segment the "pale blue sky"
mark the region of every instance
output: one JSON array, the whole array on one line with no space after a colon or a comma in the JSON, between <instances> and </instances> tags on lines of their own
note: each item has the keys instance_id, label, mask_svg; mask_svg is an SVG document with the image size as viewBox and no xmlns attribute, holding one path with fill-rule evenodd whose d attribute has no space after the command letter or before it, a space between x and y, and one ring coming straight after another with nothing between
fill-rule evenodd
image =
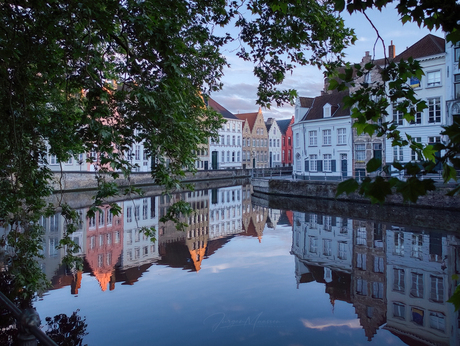
<instances>
[{"instance_id":1,"label":"pale blue sky","mask_svg":"<svg viewBox=\"0 0 460 346\"><path fill-rule=\"evenodd\" d=\"M236 44L229 47L224 53L227 57L231 67L225 70L225 75L223 79L224 87L222 91L211 95L216 101L233 113L256 112L259 107L256 103L257 80L252 73L253 67L251 63L245 62L235 56ZM416 23L408 23L403 26L399 20L396 10L389 8L380 12L376 10L366 12L378 30L380 35L383 39L386 47L393 41L397 55L426 35L430 33L428 29L418 27ZM375 43L375 58L383 57L382 41L376 42L377 34L363 14L357 13L350 15L343 13L347 26L354 28L358 39L355 45L346 50L347 60L359 63L367 50L373 54ZM300 96L311 97L319 96L323 86L323 74L315 67L298 67L295 72L287 77L283 85L287 88L295 88ZM290 118L294 113L294 108L288 105L281 107L273 107L269 110L263 109L264 118L273 117L279 119ZM440 31L430 32L444 38L444 33Z\"/></svg>"}]
</instances>

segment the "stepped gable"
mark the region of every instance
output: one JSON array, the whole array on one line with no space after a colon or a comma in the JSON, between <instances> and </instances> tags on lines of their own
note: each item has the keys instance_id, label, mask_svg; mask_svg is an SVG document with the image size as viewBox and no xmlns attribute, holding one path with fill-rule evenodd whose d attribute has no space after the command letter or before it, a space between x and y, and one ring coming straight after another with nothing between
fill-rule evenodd
<instances>
[{"instance_id":1,"label":"stepped gable","mask_svg":"<svg viewBox=\"0 0 460 346\"><path fill-rule=\"evenodd\" d=\"M221 114L224 118L231 119L238 119L234 114L229 111L224 107L211 98L208 98L207 103L206 101L207 106L212 108L214 110Z\"/></svg>"},{"instance_id":2,"label":"stepped gable","mask_svg":"<svg viewBox=\"0 0 460 346\"><path fill-rule=\"evenodd\" d=\"M313 107L311 107L302 120L314 120L323 118L323 107L327 104L331 104L331 117L350 116L350 109L343 106L343 98L349 95L349 90L344 91L336 92L329 94L324 94L315 98Z\"/></svg>"}]
</instances>

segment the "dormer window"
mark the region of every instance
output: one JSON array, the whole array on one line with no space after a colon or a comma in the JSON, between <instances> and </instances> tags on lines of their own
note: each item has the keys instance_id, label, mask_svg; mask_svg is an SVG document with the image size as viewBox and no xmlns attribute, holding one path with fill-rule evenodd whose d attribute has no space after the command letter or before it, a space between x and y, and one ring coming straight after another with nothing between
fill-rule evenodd
<instances>
[{"instance_id":1,"label":"dormer window","mask_svg":"<svg viewBox=\"0 0 460 346\"><path fill-rule=\"evenodd\" d=\"M326 118L331 117L331 105L329 104L327 104L323 106L323 117Z\"/></svg>"}]
</instances>

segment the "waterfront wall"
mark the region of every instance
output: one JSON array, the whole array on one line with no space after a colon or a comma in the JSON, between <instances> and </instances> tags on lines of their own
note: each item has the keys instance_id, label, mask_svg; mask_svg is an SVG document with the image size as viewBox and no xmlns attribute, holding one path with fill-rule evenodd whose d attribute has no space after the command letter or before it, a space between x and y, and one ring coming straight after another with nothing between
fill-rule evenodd
<instances>
[{"instance_id":1,"label":"waterfront wall","mask_svg":"<svg viewBox=\"0 0 460 346\"><path fill-rule=\"evenodd\" d=\"M298 181L290 179L289 180L277 179L262 179L254 178L252 181L254 192L270 195L276 195L298 197L303 197L342 201L350 201L370 204L370 200L355 193L349 195L343 194L335 198L338 182L328 181L308 181L302 180ZM398 194L388 196L385 204L389 205L408 206L418 208L437 208L447 210L460 211L460 199L458 196L454 197L445 196L449 189L449 185L437 184L436 191L429 192L426 196L421 196L416 204L408 202L404 202L402 196Z\"/></svg>"},{"instance_id":2,"label":"waterfront wall","mask_svg":"<svg viewBox=\"0 0 460 346\"><path fill-rule=\"evenodd\" d=\"M67 192L72 191L89 190L93 190L97 188L97 183L94 172L60 172L54 174L52 185L55 191L60 191L62 190ZM196 174L188 173L182 179L182 181L191 183L200 182L204 182L216 180L241 179L250 177L252 173L250 169L228 169L230 170L198 171ZM136 186L147 186L155 184L150 173L142 172L138 173L132 173L129 180L124 178L119 178L115 180L118 186L122 187L131 185ZM107 174L108 180L112 180L112 178Z\"/></svg>"}]
</instances>

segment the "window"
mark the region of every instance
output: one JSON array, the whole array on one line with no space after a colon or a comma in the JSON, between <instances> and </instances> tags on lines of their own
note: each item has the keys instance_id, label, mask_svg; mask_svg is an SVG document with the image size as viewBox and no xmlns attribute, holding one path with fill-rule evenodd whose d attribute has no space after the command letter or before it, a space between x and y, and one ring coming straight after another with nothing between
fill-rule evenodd
<instances>
[{"instance_id":1,"label":"window","mask_svg":"<svg viewBox=\"0 0 460 346\"><path fill-rule=\"evenodd\" d=\"M430 325L431 328L436 329L441 331L445 331L445 318L444 314L437 312L430 311L429 313Z\"/></svg>"},{"instance_id":2,"label":"window","mask_svg":"<svg viewBox=\"0 0 460 346\"><path fill-rule=\"evenodd\" d=\"M232 152L232 162L235 162L235 152Z\"/></svg>"},{"instance_id":3,"label":"window","mask_svg":"<svg viewBox=\"0 0 460 346\"><path fill-rule=\"evenodd\" d=\"M318 238L316 237L309 236L311 237L309 237L310 241L310 253L315 253L316 255L317 251L317 246Z\"/></svg>"},{"instance_id":4,"label":"window","mask_svg":"<svg viewBox=\"0 0 460 346\"><path fill-rule=\"evenodd\" d=\"M410 293L411 296L418 298L423 298L423 274L416 273L412 273L412 283Z\"/></svg>"},{"instance_id":5,"label":"window","mask_svg":"<svg viewBox=\"0 0 460 346\"><path fill-rule=\"evenodd\" d=\"M424 310L420 309L421 308L412 307L411 309L412 317L412 321L419 325L423 326Z\"/></svg>"},{"instance_id":6,"label":"window","mask_svg":"<svg viewBox=\"0 0 460 346\"><path fill-rule=\"evenodd\" d=\"M431 87L440 86L441 84L441 71L435 71L431 72L428 72L427 77L427 87Z\"/></svg>"},{"instance_id":7,"label":"window","mask_svg":"<svg viewBox=\"0 0 460 346\"><path fill-rule=\"evenodd\" d=\"M309 131L309 145L312 146L316 146L317 144L317 131L315 130L311 131Z\"/></svg>"},{"instance_id":8,"label":"window","mask_svg":"<svg viewBox=\"0 0 460 346\"><path fill-rule=\"evenodd\" d=\"M332 254L332 240L327 239L323 239L323 255L326 256L331 256Z\"/></svg>"},{"instance_id":9,"label":"window","mask_svg":"<svg viewBox=\"0 0 460 346\"><path fill-rule=\"evenodd\" d=\"M455 99L459 99L460 97L460 74L456 74L455 76L454 74L454 97ZM460 48L457 48L456 51L460 52Z\"/></svg>"},{"instance_id":10,"label":"window","mask_svg":"<svg viewBox=\"0 0 460 346\"><path fill-rule=\"evenodd\" d=\"M393 148L394 162L400 162L404 161L403 150L403 148L398 146L396 146Z\"/></svg>"},{"instance_id":11,"label":"window","mask_svg":"<svg viewBox=\"0 0 460 346\"><path fill-rule=\"evenodd\" d=\"M323 170L329 172L331 172L331 163L332 155L330 154L324 154L323 157L324 157Z\"/></svg>"},{"instance_id":12,"label":"window","mask_svg":"<svg viewBox=\"0 0 460 346\"><path fill-rule=\"evenodd\" d=\"M323 116L324 118L331 117L331 105L329 104L327 104L323 106Z\"/></svg>"},{"instance_id":13,"label":"window","mask_svg":"<svg viewBox=\"0 0 460 346\"><path fill-rule=\"evenodd\" d=\"M240 162L240 153L238 150L237 155L237 162Z\"/></svg>"},{"instance_id":14,"label":"window","mask_svg":"<svg viewBox=\"0 0 460 346\"><path fill-rule=\"evenodd\" d=\"M342 145L342 144L346 144L346 128L339 128L337 131L338 136L337 139L337 144Z\"/></svg>"},{"instance_id":15,"label":"window","mask_svg":"<svg viewBox=\"0 0 460 346\"><path fill-rule=\"evenodd\" d=\"M412 236L412 240L411 257L419 259L422 259L422 255L423 255L422 251L423 241L423 236L420 234L413 234Z\"/></svg>"},{"instance_id":16,"label":"window","mask_svg":"<svg viewBox=\"0 0 460 346\"><path fill-rule=\"evenodd\" d=\"M296 145L297 147L300 146L300 137L299 133L296 133ZM270 145L271 147L271 142Z\"/></svg>"},{"instance_id":17,"label":"window","mask_svg":"<svg viewBox=\"0 0 460 346\"><path fill-rule=\"evenodd\" d=\"M399 269L395 268L392 270L394 271L393 290L394 291L400 292L403 293L405 292L405 273L403 269Z\"/></svg>"},{"instance_id":18,"label":"window","mask_svg":"<svg viewBox=\"0 0 460 346\"><path fill-rule=\"evenodd\" d=\"M310 155L310 165L309 170L312 171L317 171L317 155Z\"/></svg>"},{"instance_id":19,"label":"window","mask_svg":"<svg viewBox=\"0 0 460 346\"><path fill-rule=\"evenodd\" d=\"M126 218L127 216L127 222L132 222L132 207L130 206L131 207L127 207Z\"/></svg>"},{"instance_id":20,"label":"window","mask_svg":"<svg viewBox=\"0 0 460 346\"><path fill-rule=\"evenodd\" d=\"M401 319L405 319L405 305L401 303L397 302L393 303L393 316Z\"/></svg>"},{"instance_id":21,"label":"window","mask_svg":"<svg viewBox=\"0 0 460 346\"><path fill-rule=\"evenodd\" d=\"M404 256L404 233L402 232L395 232L394 237L394 253L395 255Z\"/></svg>"},{"instance_id":22,"label":"window","mask_svg":"<svg viewBox=\"0 0 460 346\"><path fill-rule=\"evenodd\" d=\"M372 297L375 298L379 299L383 299L384 291L384 284L381 282L373 282L372 285Z\"/></svg>"},{"instance_id":23,"label":"window","mask_svg":"<svg viewBox=\"0 0 460 346\"><path fill-rule=\"evenodd\" d=\"M230 151L227 151L227 162L230 162Z\"/></svg>"},{"instance_id":24,"label":"window","mask_svg":"<svg viewBox=\"0 0 460 346\"><path fill-rule=\"evenodd\" d=\"M414 161L419 161L421 160L420 156L416 153L416 151L412 149L411 152L411 160ZM413 141L417 143L421 143L421 137L413 137Z\"/></svg>"},{"instance_id":25,"label":"window","mask_svg":"<svg viewBox=\"0 0 460 346\"><path fill-rule=\"evenodd\" d=\"M384 262L384 258L382 257L374 256L374 267L373 271L376 273L384 273L385 266Z\"/></svg>"},{"instance_id":26,"label":"window","mask_svg":"<svg viewBox=\"0 0 460 346\"><path fill-rule=\"evenodd\" d=\"M358 162L364 162L366 158L366 155L365 144L355 144L355 148L356 160Z\"/></svg>"},{"instance_id":27,"label":"window","mask_svg":"<svg viewBox=\"0 0 460 346\"><path fill-rule=\"evenodd\" d=\"M288 146L291 146L291 138L292 137L288 136Z\"/></svg>"},{"instance_id":28,"label":"window","mask_svg":"<svg viewBox=\"0 0 460 346\"><path fill-rule=\"evenodd\" d=\"M428 119L429 123L440 123L441 121L441 102L439 97L437 98L428 99L428 111L429 115Z\"/></svg>"},{"instance_id":29,"label":"window","mask_svg":"<svg viewBox=\"0 0 460 346\"><path fill-rule=\"evenodd\" d=\"M395 103L393 106L393 122L398 125L403 125L403 113L397 109Z\"/></svg>"},{"instance_id":30,"label":"window","mask_svg":"<svg viewBox=\"0 0 460 346\"><path fill-rule=\"evenodd\" d=\"M360 270L366 271L366 254L358 253L356 253L356 258L357 268L362 269Z\"/></svg>"},{"instance_id":31,"label":"window","mask_svg":"<svg viewBox=\"0 0 460 346\"><path fill-rule=\"evenodd\" d=\"M357 294L367 296L367 281L360 278L358 278L356 282L356 292Z\"/></svg>"},{"instance_id":32,"label":"window","mask_svg":"<svg viewBox=\"0 0 460 346\"><path fill-rule=\"evenodd\" d=\"M323 130L323 145L331 145L331 131L330 129L328 130Z\"/></svg>"},{"instance_id":33,"label":"window","mask_svg":"<svg viewBox=\"0 0 460 346\"><path fill-rule=\"evenodd\" d=\"M99 213L99 226L104 226L105 216L104 210L100 210Z\"/></svg>"},{"instance_id":34,"label":"window","mask_svg":"<svg viewBox=\"0 0 460 346\"><path fill-rule=\"evenodd\" d=\"M140 146L136 145L135 148L135 160L140 160Z\"/></svg>"},{"instance_id":35,"label":"window","mask_svg":"<svg viewBox=\"0 0 460 346\"><path fill-rule=\"evenodd\" d=\"M444 302L444 293L443 278L441 277L431 276L431 288L430 299L435 302L442 303Z\"/></svg>"},{"instance_id":36,"label":"window","mask_svg":"<svg viewBox=\"0 0 460 346\"><path fill-rule=\"evenodd\" d=\"M236 145L236 137L234 136L232 136L232 145Z\"/></svg>"},{"instance_id":37,"label":"window","mask_svg":"<svg viewBox=\"0 0 460 346\"><path fill-rule=\"evenodd\" d=\"M342 260L346 260L347 258L347 243L345 242L339 242L338 245L339 245L338 252L338 258Z\"/></svg>"},{"instance_id":38,"label":"window","mask_svg":"<svg viewBox=\"0 0 460 346\"><path fill-rule=\"evenodd\" d=\"M422 112L416 112L414 115L414 119L410 121L410 124L421 124L422 122Z\"/></svg>"}]
</instances>

